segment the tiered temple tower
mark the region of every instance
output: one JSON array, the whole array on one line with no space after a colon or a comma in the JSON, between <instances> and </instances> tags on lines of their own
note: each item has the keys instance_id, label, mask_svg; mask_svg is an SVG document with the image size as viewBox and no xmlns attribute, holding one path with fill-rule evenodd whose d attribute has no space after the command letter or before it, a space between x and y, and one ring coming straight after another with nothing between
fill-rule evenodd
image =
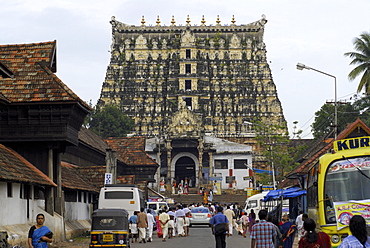
<instances>
[{"instance_id":1,"label":"tiered temple tower","mask_svg":"<svg viewBox=\"0 0 370 248\"><path fill-rule=\"evenodd\" d=\"M112 31L111 59L102 88L99 103L102 106L110 104L117 105L122 111L135 120L135 129L132 134L150 137L160 136L167 140L184 139L202 140L204 134L241 143L254 143L249 140L252 136L251 127L245 124L257 120L269 124L279 124L286 125L281 105L266 57L266 47L263 40L264 28L267 21L263 15L261 20L248 24L237 25L233 16L230 25L222 25L219 16L216 20L217 25L207 25L203 16L200 24L193 25L188 15L185 25L177 25L173 16L170 25L163 25L158 17L155 25L147 25L143 16L140 26L130 25L119 22L113 16L111 21ZM203 147L200 141L196 147ZM167 149L171 149L171 143Z\"/></svg>"}]
</instances>

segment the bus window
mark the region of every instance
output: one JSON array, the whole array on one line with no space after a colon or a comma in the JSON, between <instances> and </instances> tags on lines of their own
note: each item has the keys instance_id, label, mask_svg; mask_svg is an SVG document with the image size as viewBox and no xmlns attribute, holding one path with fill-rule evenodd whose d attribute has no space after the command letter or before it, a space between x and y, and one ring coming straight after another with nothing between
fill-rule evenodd
<instances>
[{"instance_id":1,"label":"bus window","mask_svg":"<svg viewBox=\"0 0 370 248\"><path fill-rule=\"evenodd\" d=\"M133 192L125 191L109 191L105 192L105 199L133 199Z\"/></svg>"},{"instance_id":2,"label":"bus window","mask_svg":"<svg viewBox=\"0 0 370 248\"><path fill-rule=\"evenodd\" d=\"M248 202L248 209L255 208L257 208L258 207L257 202L257 200L252 200Z\"/></svg>"},{"instance_id":3,"label":"bus window","mask_svg":"<svg viewBox=\"0 0 370 248\"><path fill-rule=\"evenodd\" d=\"M359 200L370 199L370 192L368 189L370 186L370 157L358 157L356 158L345 159L336 161L328 167L325 183L325 193L324 191L325 199L324 203L326 210L326 217L327 223L335 223L335 218L333 204L332 202L337 202L353 200Z\"/></svg>"}]
</instances>

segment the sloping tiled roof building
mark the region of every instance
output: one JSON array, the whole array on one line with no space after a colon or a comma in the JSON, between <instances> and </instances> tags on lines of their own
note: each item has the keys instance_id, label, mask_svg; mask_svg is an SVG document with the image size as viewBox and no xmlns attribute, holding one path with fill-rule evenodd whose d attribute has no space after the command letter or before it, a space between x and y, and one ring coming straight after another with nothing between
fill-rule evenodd
<instances>
[{"instance_id":1,"label":"sloping tiled roof building","mask_svg":"<svg viewBox=\"0 0 370 248\"><path fill-rule=\"evenodd\" d=\"M1 181L16 182L48 186L55 187L57 186L53 181L38 169L28 161L26 160L16 152L12 149L1 144L0 145L0 177Z\"/></svg>"},{"instance_id":2,"label":"sloping tiled roof building","mask_svg":"<svg viewBox=\"0 0 370 248\"><path fill-rule=\"evenodd\" d=\"M138 181L153 182L155 172L159 166L157 162L148 155L145 150L145 144L146 140L145 137L133 137L115 138L112 137L105 140L111 148L116 151L116 155L118 159L122 160L128 166L125 175L135 175L135 180Z\"/></svg>"},{"instance_id":3,"label":"sloping tiled roof building","mask_svg":"<svg viewBox=\"0 0 370 248\"><path fill-rule=\"evenodd\" d=\"M54 211L62 212L61 200L55 201L53 197L62 199L61 155L68 146L76 146L78 142L78 133L85 117L92 109L70 89L54 74L57 68L56 53L56 41L39 43L7 45L0 46L0 135L0 143L10 147L48 176L57 186L56 194L46 193L46 211L50 213Z\"/></svg>"}]
</instances>

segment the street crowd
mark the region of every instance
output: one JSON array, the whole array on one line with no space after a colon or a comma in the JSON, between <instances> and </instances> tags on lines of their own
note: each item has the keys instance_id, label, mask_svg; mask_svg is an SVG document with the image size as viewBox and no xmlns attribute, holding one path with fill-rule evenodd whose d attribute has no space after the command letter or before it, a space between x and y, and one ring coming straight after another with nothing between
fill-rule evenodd
<instances>
[{"instance_id":1,"label":"street crowd","mask_svg":"<svg viewBox=\"0 0 370 248\"><path fill-rule=\"evenodd\" d=\"M289 217L286 213L279 223L272 223L271 218L268 214L267 210L260 210L258 214L258 221L252 209L248 216L243 208L237 205L210 204L206 205L200 204L193 204L189 206L185 204L178 204L168 209L165 207L159 210L158 214L151 209L142 209L129 218L130 238L132 243L138 242L141 243L152 242L153 238L153 230L156 230L157 235L165 243L168 239L185 237L190 236L190 224L189 219L192 207L208 207L212 215L209 223L216 242L216 248L226 248L226 237L232 236L234 228L238 235L245 237L250 236L251 240L251 247L293 248L294 238L298 235L298 244L299 248L312 248L331 247L330 237L325 233L316 231L316 222L301 211L294 223L290 221ZM368 238L366 231L366 221L359 215L352 218L349 226L352 234L345 238L339 247L341 248L354 247L370 247L370 238Z\"/></svg>"},{"instance_id":2,"label":"street crowd","mask_svg":"<svg viewBox=\"0 0 370 248\"><path fill-rule=\"evenodd\" d=\"M204 207L208 208L212 216L217 213L217 207L222 207L230 220L231 226L238 230L239 235L246 235L243 232L243 228L239 219L235 216L242 216L244 212L241 206L235 205L205 204L194 204L188 205L178 203L169 208L165 207L159 210L157 214L153 209L141 209L141 211L134 212L134 215L129 218L130 237L132 243L138 242L141 243L151 242L153 239L153 230L156 230L157 236L162 239L163 242L176 237L185 237L190 235L190 223L191 209L195 207ZM232 228L230 228L230 235L232 235Z\"/></svg>"}]
</instances>

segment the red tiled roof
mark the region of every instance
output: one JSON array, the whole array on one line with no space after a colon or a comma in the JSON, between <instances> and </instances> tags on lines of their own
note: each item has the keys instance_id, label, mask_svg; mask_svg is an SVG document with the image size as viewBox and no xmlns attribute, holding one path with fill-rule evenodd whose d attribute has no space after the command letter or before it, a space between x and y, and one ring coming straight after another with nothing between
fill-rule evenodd
<instances>
[{"instance_id":1,"label":"red tiled roof","mask_svg":"<svg viewBox=\"0 0 370 248\"><path fill-rule=\"evenodd\" d=\"M0 91L6 99L13 103L28 102L67 102L65 101L77 102L90 109L89 105L83 101L54 74L56 71L56 41L27 44L5 45L0 45L0 63L13 73L13 77L0 77Z\"/></svg>"},{"instance_id":2,"label":"red tiled roof","mask_svg":"<svg viewBox=\"0 0 370 248\"><path fill-rule=\"evenodd\" d=\"M81 167L81 166L76 169L78 170L80 174L83 174L86 179L92 184L99 189L104 186L104 182L106 170L106 166L97 166ZM135 184L135 176L133 175L120 175L122 176L117 176L117 184Z\"/></svg>"},{"instance_id":3,"label":"red tiled roof","mask_svg":"<svg viewBox=\"0 0 370 248\"><path fill-rule=\"evenodd\" d=\"M135 175L119 175L121 176L117 176L116 183L119 184L135 184Z\"/></svg>"},{"instance_id":4,"label":"red tiled roof","mask_svg":"<svg viewBox=\"0 0 370 248\"><path fill-rule=\"evenodd\" d=\"M106 170L106 166L80 166L76 169L80 172L79 173L84 175L84 179L85 177L89 182L95 186L95 187L100 188L104 186L104 182Z\"/></svg>"},{"instance_id":5,"label":"red tiled roof","mask_svg":"<svg viewBox=\"0 0 370 248\"><path fill-rule=\"evenodd\" d=\"M101 136L98 135L88 129L81 127L81 129L79 131L78 136L79 140L91 147L96 149L104 153L106 152L106 149L110 148L108 145Z\"/></svg>"},{"instance_id":6,"label":"red tiled roof","mask_svg":"<svg viewBox=\"0 0 370 248\"><path fill-rule=\"evenodd\" d=\"M13 181L34 184L50 186L57 186L52 180L33 165L12 149L0 144L0 180L5 181Z\"/></svg>"},{"instance_id":7,"label":"red tiled roof","mask_svg":"<svg viewBox=\"0 0 370 248\"><path fill-rule=\"evenodd\" d=\"M333 146L334 139L328 139L323 141L327 144L326 145L316 153L312 155L309 159L295 168L292 172L288 174L288 177L295 174L295 175L299 175L306 174L311 168L313 166L318 162L319 158L330 150ZM368 135L370 135L370 128L365 125L359 118L355 122L348 124L347 128L340 133L337 137L337 140L344 139L350 136L354 136L357 137L356 134L356 130L357 128L357 133L364 133Z\"/></svg>"},{"instance_id":8,"label":"red tiled roof","mask_svg":"<svg viewBox=\"0 0 370 248\"><path fill-rule=\"evenodd\" d=\"M95 192L99 192L99 188L95 185L93 184L79 172L78 167L78 166L69 163L63 162L61 162L62 168L62 186L71 189L81 190Z\"/></svg>"},{"instance_id":9,"label":"red tiled roof","mask_svg":"<svg viewBox=\"0 0 370 248\"><path fill-rule=\"evenodd\" d=\"M120 159L126 164L132 166L132 165L137 166L158 166L158 163L149 156L145 151L145 137L123 137L121 138L111 137L105 140L112 149L116 151L116 156Z\"/></svg>"}]
</instances>

